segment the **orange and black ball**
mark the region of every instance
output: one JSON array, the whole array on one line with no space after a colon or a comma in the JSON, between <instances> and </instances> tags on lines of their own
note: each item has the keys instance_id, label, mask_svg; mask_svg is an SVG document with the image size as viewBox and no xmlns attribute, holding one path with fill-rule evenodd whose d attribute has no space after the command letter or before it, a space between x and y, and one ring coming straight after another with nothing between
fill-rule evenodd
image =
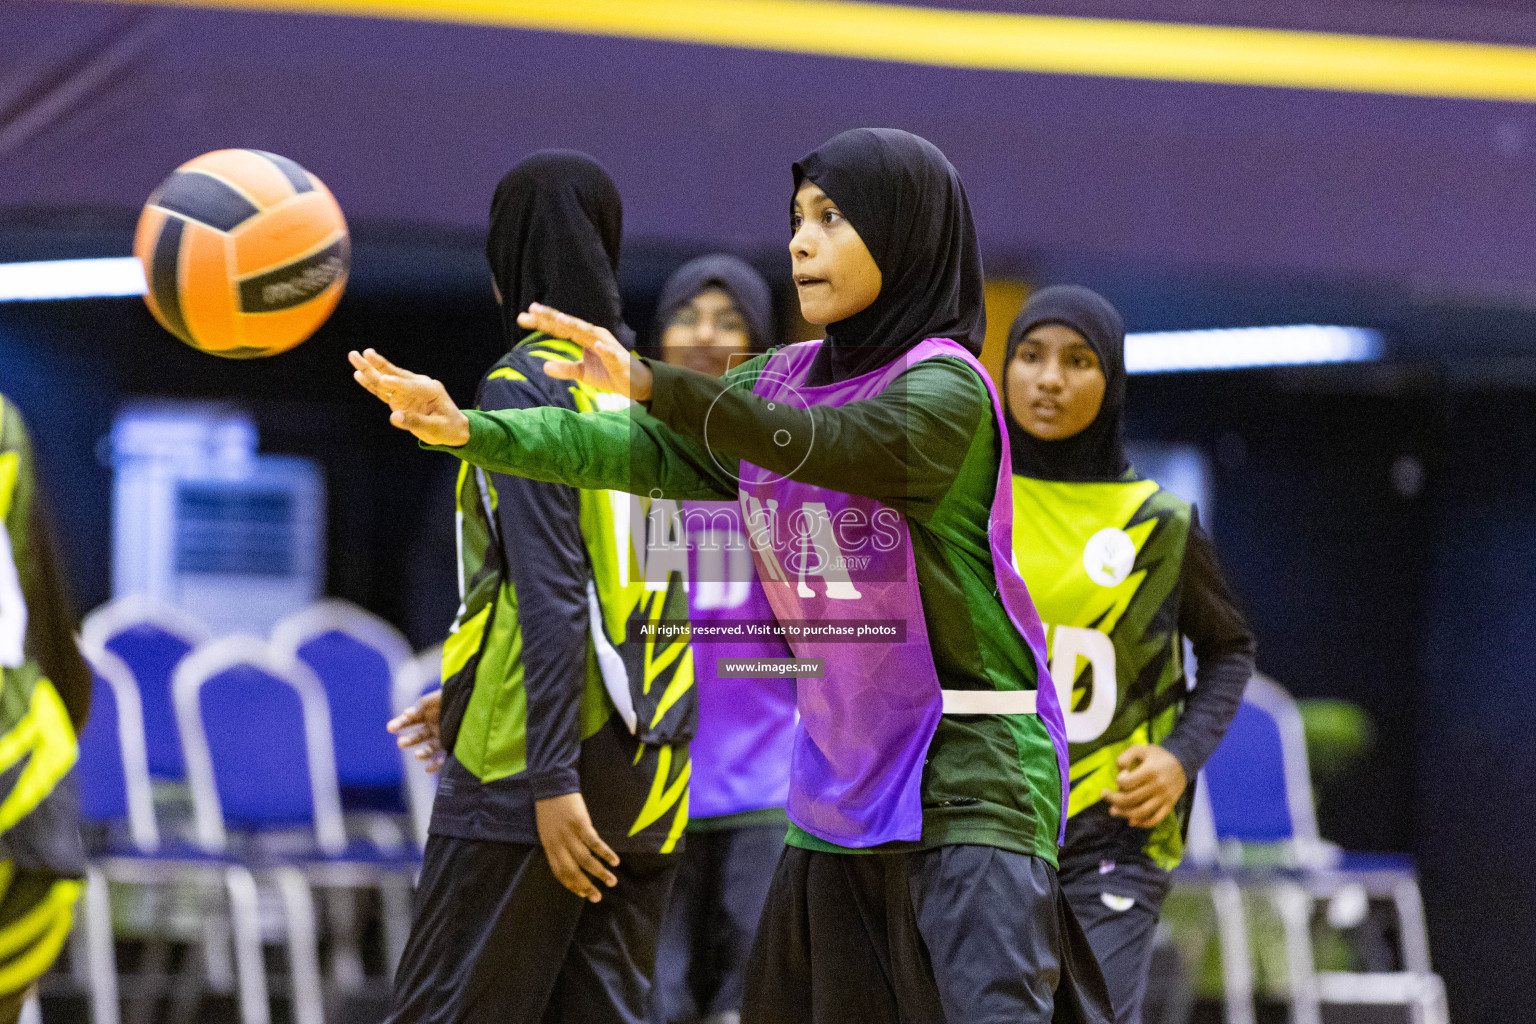
<instances>
[{"instance_id":1,"label":"orange and black ball","mask_svg":"<svg viewBox=\"0 0 1536 1024\"><path fill-rule=\"evenodd\" d=\"M257 150L231 149L208 153L180 166L148 199L138 224L134 247L148 283L146 302L157 320L174 335L199 350L227 358L253 358L274 355L297 346L317 330L335 308L345 286L349 267L349 235L342 211L323 182L290 159Z\"/></svg>"}]
</instances>

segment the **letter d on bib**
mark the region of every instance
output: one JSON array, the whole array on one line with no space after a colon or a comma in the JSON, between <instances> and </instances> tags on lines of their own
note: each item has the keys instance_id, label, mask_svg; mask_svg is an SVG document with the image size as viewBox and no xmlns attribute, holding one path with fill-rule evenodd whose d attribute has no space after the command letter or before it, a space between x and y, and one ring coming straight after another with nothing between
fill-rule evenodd
<instances>
[{"instance_id":1,"label":"letter d on bib","mask_svg":"<svg viewBox=\"0 0 1536 1024\"><path fill-rule=\"evenodd\" d=\"M1115 650L1110 638L1098 629L1064 626L1054 626L1052 636L1050 670L1064 714L1068 742L1079 743L1092 741L1104 733L1113 720L1118 696ZM1089 706L1082 712L1072 710L1074 705L1072 694L1079 656L1087 659L1092 671Z\"/></svg>"}]
</instances>

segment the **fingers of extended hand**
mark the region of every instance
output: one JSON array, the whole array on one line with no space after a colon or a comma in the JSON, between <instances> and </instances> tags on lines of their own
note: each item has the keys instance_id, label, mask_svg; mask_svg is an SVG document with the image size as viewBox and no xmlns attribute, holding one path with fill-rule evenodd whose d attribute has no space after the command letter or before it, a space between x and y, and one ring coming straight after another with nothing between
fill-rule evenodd
<instances>
[{"instance_id":1,"label":"fingers of extended hand","mask_svg":"<svg viewBox=\"0 0 1536 1024\"><path fill-rule=\"evenodd\" d=\"M349 353L349 358L352 362L354 367L354 379L367 390L382 400L387 400L382 392L381 377L373 367L361 359L356 352Z\"/></svg>"},{"instance_id":2,"label":"fingers of extended hand","mask_svg":"<svg viewBox=\"0 0 1536 1024\"><path fill-rule=\"evenodd\" d=\"M537 329L554 336L571 340L585 346L593 334L594 328L587 322L540 303L531 303L527 310L518 315L519 324L525 327Z\"/></svg>"},{"instance_id":3,"label":"fingers of extended hand","mask_svg":"<svg viewBox=\"0 0 1536 1024\"><path fill-rule=\"evenodd\" d=\"M544 365L544 370L547 375L556 379L571 380L578 380L582 373L583 363L563 360L547 360Z\"/></svg>"},{"instance_id":4,"label":"fingers of extended hand","mask_svg":"<svg viewBox=\"0 0 1536 1024\"><path fill-rule=\"evenodd\" d=\"M362 354L364 359L378 372L383 375L404 378L421 376L397 366L372 348L367 348Z\"/></svg>"}]
</instances>

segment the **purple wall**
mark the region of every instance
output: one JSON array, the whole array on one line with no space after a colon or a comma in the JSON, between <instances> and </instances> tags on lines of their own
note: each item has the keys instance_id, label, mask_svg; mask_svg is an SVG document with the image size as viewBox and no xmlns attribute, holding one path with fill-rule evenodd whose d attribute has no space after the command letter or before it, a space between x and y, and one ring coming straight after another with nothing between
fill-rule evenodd
<instances>
[{"instance_id":1,"label":"purple wall","mask_svg":"<svg viewBox=\"0 0 1536 1024\"><path fill-rule=\"evenodd\" d=\"M861 124L892 124L925 134L946 150L965 176L989 258L999 270L1043 252L1167 266L1292 273L1480 289L1536 286L1529 239L1536 236L1536 115L1519 105L956 70L695 46L404 22L61 3L10 4L0 38L0 210L28 206L133 208L178 163L210 148L255 146L291 155L325 179L353 219L477 227L496 179L517 157L544 145L587 149L609 166L626 194L631 238L778 246L784 239L789 162L838 129ZM1177 15L1179 3L1163 0L1151 14Z\"/></svg>"}]
</instances>

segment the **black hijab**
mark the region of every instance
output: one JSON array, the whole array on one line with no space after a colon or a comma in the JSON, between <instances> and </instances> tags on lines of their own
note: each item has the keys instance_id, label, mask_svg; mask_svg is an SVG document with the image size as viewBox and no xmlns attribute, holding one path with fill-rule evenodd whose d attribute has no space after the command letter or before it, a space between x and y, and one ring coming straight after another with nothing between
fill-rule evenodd
<instances>
[{"instance_id":1,"label":"black hijab","mask_svg":"<svg viewBox=\"0 0 1536 1024\"><path fill-rule=\"evenodd\" d=\"M1124 323L1119 313L1107 299L1084 286L1058 285L1042 289L1031 296L1010 329L1004 364L1003 380L1021 342L1032 329L1045 324L1060 323L1082 335L1097 356L1106 382L1104 397L1095 419L1078 434L1056 441L1039 440L1018 425L1007 406L1006 382L1004 400L1014 474L1048 480L1083 482L1120 480L1129 467L1123 440L1123 410L1126 386L1124 362Z\"/></svg>"},{"instance_id":2,"label":"black hijab","mask_svg":"<svg viewBox=\"0 0 1536 1024\"><path fill-rule=\"evenodd\" d=\"M534 301L611 330L626 347L633 347L633 333L622 323L620 294L616 275L622 232L622 204L616 185L599 164L588 155L568 150L543 150L523 159L501 179L493 195L486 254L503 301L501 312L507 347L515 345L526 333L515 320Z\"/></svg>"},{"instance_id":3,"label":"black hijab","mask_svg":"<svg viewBox=\"0 0 1536 1024\"><path fill-rule=\"evenodd\" d=\"M763 351L774 343L771 293L762 276L743 260L727 253L701 256L685 264L670 277L662 290L656 312L656 344L659 349L661 335L678 309L709 288L718 288L725 292L746 321L752 350Z\"/></svg>"},{"instance_id":4,"label":"black hijab","mask_svg":"<svg viewBox=\"0 0 1536 1024\"><path fill-rule=\"evenodd\" d=\"M825 341L811 369L808 384L816 385L841 381L879 369L928 337L949 337L979 356L985 333L983 279L979 247L966 195L958 174L938 147L915 135L897 129L861 128L842 132L793 165L796 192L807 179L821 188L836 204L860 236L882 274L881 292L869 308L828 326Z\"/></svg>"}]
</instances>

